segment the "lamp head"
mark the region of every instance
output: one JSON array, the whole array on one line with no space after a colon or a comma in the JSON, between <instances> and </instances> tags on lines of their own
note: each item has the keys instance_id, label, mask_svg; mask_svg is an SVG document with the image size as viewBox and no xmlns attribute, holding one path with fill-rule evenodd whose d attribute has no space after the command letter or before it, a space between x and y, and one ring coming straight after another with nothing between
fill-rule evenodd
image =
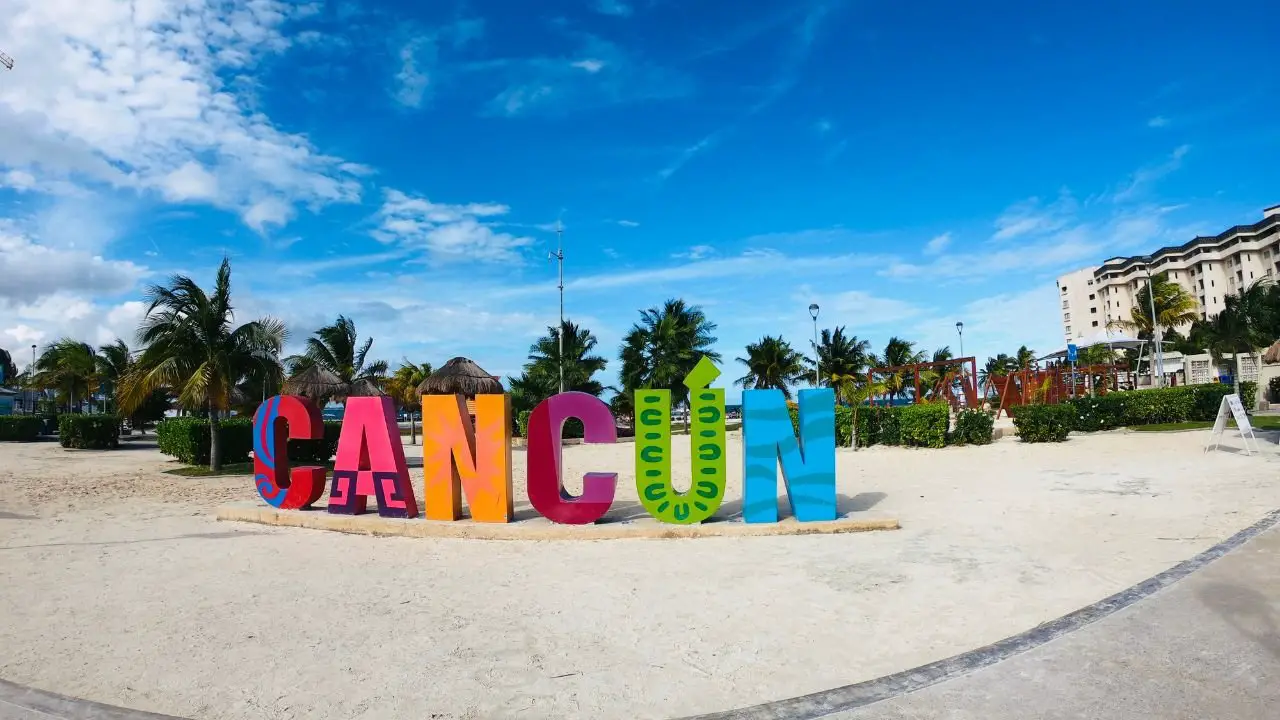
<instances>
[{"instance_id":1,"label":"lamp head","mask_svg":"<svg viewBox=\"0 0 1280 720\"><path fill-rule=\"evenodd\" d=\"M815 321L818 317L820 309L818 304L814 303L811 303L808 308L811 316Z\"/></svg>"},{"instance_id":2,"label":"lamp head","mask_svg":"<svg viewBox=\"0 0 1280 720\"><path fill-rule=\"evenodd\" d=\"M963 328L963 322L959 321L955 323L955 325L958 332L962 334Z\"/></svg>"}]
</instances>

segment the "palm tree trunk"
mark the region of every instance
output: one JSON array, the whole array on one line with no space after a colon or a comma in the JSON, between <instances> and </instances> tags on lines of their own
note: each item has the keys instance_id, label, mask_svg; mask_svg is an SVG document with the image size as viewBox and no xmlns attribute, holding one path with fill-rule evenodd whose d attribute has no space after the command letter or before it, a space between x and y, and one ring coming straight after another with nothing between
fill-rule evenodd
<instances>
[{"instance_id":1,"label":"palm tree trunk","mask_svg":"<svg viewBox=\"0 0 1280 720\"><path fill-rule=\"evenodd\" d=\"M417 445L416 423L413 408L411 407L408 413L410 418L411 430L411 445Z\"/></svg>"},{"instance_id":2,"label":"palm tree trunk","mask_svg":"<svg viewBox=\"0 0 1280 720\"><path fill-rule=\"evenodd\" d=\"M222 468L222 451L220 439L220 430L218 420L217 411L211 407L209 412L210 422L210 468L215 473L220 472Z\"/></svg>"},{"instance_id":3,"label":"palm tree trunk","mask_svg":"<svg viewBox=\"0 0 1280 720\"><path fill-rule=\"evenodd\" d=\"M1239 396L1241 387L1240 368L1240 352L1235 352L1233 357L1235 368L1233 375L1233 381L1234 393ZM1243 398L1240 399L1243 403Z\"/></svg>"}]
</instances>

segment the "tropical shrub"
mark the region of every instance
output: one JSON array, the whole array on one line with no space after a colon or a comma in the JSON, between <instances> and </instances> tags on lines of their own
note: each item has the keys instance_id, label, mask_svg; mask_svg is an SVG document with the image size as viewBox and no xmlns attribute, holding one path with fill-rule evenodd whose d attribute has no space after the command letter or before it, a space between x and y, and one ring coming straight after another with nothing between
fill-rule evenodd
<instances>
[{"instance_id":1,"label":"tropical shrub","mask_svg":"<svg viewBox=\"0 0 1280 720\"><path fill-rule=\"evenodd\" d=\"M1240 381L1240 393L1242 404L1247 410L1252 412L1255 408L1256 404L1257 390L1257 383L1254 381Z\"/></svg>"},{"instance_id":2,"label":"tropical shrub","mask_svg":"<svg viewBox=\"0 0 1280 720\"><path fill-rule=\"evenodd\" d=\"M993 413L979 409L971 408L961 410L957 416L954 430L951 435L951 443L957 445L981 445L990 444L993 438L994 420Z\"/></svg>"},{"instance_id":3,"label":"tropical shrub","mask_svg":"<svg viewBox=\"0 0 1280 720\"><path fill-rule=\"evenodd\" d=\"M210 465L210 447L209 420L202 418L171 418L155 426L160 451L188 465ZM323 465L328 463L335 457L342 426L341 421L325 421L324 426L324 438L316 440L288 440L288 451L291 464L295 466L307 464ZM225 463L248 463L253 447L253 418L236 417L219 421Z\"/></svg>"},{"instance_id":4,"label":"tropical shrub","mask_svg":"<svg viewBox=\"0 0 1280 720\"><path fill-rule=\"evenodd\" d=\"M1037 404L1015 407L1013 414L1013 421L1021 441L1032 443L1065 441L1072 427L1074 407L1066 404L1052 405Z\"/></svg>"},{"instance_id":5,"label":"tropical shrub","mask_svg":"<svg viewBox=\"0 0 1280 720\"><path fill-rule=\"evenodd\" d=\"M880 444L891 445L901 445L901 415L903 408L896 406L878 408L878 427L877 440Z\"/></svg>"},{"instance_id":6,"label":"tropical shrub","mask_svg":"<svg viewBox=\"0 0 1280 720\"><path fill-rule=\"evenodd\" d=\"M172 456L184 464L209 466L210 462L210 437L209 420L202 418L184 418L167 419L157 424L155 429L159 448L163 454ZM223 463L248 463L252 447L252 418L237 417L219 420L219 428Z\"/></svg>"},{"instance_id":7,"label":"tropical shrub","mask_svg":"<svg viewBox=\"0 0 1280 720\"><path fill-rule=\"evenodd\" d=\"M944 403L909 404L900 410L900 441L904 446L940 448L945 446L949 422L950 411L948 405Z\"/></svg>"},{"instance_id":8,"label":"tropical shrub","mask_svg":"<svg viewBox=\"0 0 1280 720\"><path fill-rule=\"evenodd\" d=\"M528 434L528 425L531 414L531 410L523 410L518 413L517 418L517 430L518 436L527 438Z\"/></svg>"},{"instance_id":9,"label":"tropical shrub","mask_svg":"<svg viewBox=\"0 0 1280 720\"><path fill-rule=\"evenodd\" d=\"M40 435L44 425L43 417L32 415L0 416L0 442L27 442L36 440Z\"/></svg>"},{"instance_id":10,"label":"tropical shrub","mask_svg":"<svg viewBox=\"0 0 1280 720\"><path fill-rule=\"evenodd\" d=\"M119 444L120 418L113 414L84 415L80 414L63 414L58 418L59 444L64 448L81 449L116 449Z\"/></svg>"},{"instance_id":11,"label":"tropical shrub","mask_svg":"<svg viewBox=\"0 0 1280 720\"><path fill-rule=\"evenodd\" d=\"M1071 399L1065 402L1073 409L1074 415L1072 430L1082 432L1093 432L1111 430L1125 425L1126 393L1113 393L1094 397L1084 396ZM1141 392L1157 392L1153 390Z\"/></svg>"}]
</instances>

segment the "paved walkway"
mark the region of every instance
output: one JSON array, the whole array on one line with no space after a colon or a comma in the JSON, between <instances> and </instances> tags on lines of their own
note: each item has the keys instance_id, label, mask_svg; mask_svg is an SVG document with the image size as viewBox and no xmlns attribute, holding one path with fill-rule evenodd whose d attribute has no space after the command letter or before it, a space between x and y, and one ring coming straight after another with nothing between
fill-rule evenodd
<instances>
[{"instance_id":1,"label":"paved walkway","mask_svg":"<svg viewBox=\"0 0 1280 720\"><path fill-rule=\"evenodd\" d=\"M1071 718L1128 720L1133 718L1271 720L1280 706L1280 522L1280 511L1220 545L1160 575L1101 602L994 645L888 677L781 702L706 716L747 720L770 718L837 718L841 720L884 720L942 718L949 720L1029 720ZM0 682L0 719L31 720L54 718L140 720L162 716L108 707Z\"/></svg>"},{"instance_id":2,"label":"paved walkway","mask_svg":"<svg viewBox=\"0 0 1280 720\"><path fill-rule=\"evenodd\" d=\"M1274 720L1280 703L1280 533L1275 514L1216 547L1152 579L1087 608L994 645L896 675L791 700L703 717L745 720L772 718L836 718L840 720L1048 720L1062 718L1192 720Z\"/></svg>"}]
</instances>

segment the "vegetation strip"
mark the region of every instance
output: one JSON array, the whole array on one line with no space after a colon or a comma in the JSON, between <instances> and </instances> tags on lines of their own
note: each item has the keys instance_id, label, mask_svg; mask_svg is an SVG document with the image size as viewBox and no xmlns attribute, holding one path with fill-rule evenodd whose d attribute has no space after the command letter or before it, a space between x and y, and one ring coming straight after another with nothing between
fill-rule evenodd
<instances>
[{"instance_id":1,"label":"vegetation strip","mask_svg":"<svg viewBox=\"0 0 1280 720\"><path fill-rule=\"evenodd\" d=\"M692 716L683 720L804 720L856 709L921 690L930 686L964 676L1031 650L1107 617L1144 599L1186 577L1280 523L1280 510L1275 510L1253 525L1186 561L1116 594L1064 616L993 644L922 666L872 680L794 698L723 712Z\"/></svg>"}]
</instances>

